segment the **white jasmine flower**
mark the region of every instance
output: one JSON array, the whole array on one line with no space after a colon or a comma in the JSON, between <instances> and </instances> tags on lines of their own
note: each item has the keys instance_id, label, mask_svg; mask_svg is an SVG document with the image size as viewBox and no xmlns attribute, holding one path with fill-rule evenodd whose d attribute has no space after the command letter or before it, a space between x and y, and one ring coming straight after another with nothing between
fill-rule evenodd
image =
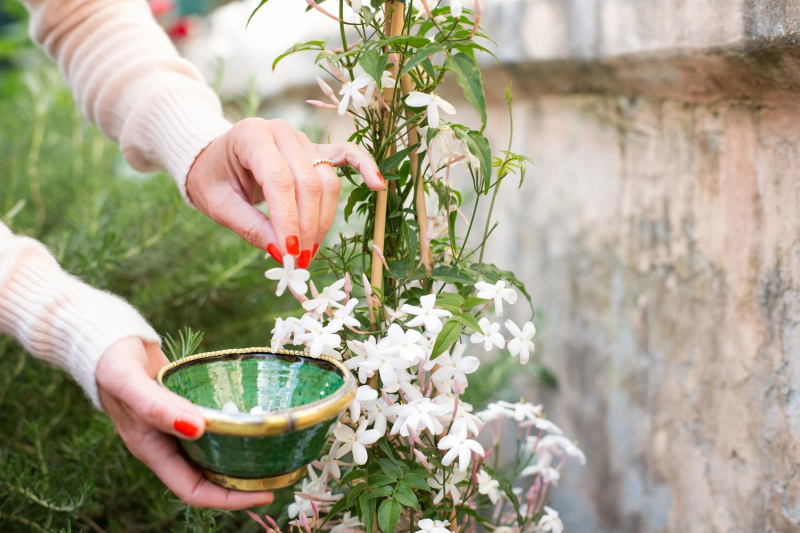
<instances>
[{"instance_id":1,"label":"white jasmine flower","mask_svg":"<svg viewBox=\"0 0 800 533\"><path fill-rule=\"evenodd\" d=\"M362 524L359 520L357 516L352 516L350 511L346 511L342 517L340 523L336 525L331 529L330 533L351 533L355 531L359 531L364 529Z\"/></svg>"},{"instance_id":2,"label":"white jasmine flower","mask_svg":"<svg viewBox=\"0 0 800 533\"><path fill-rule=\"evenodd\" d=\"M538 459L537 464L526 467L521 471L520 476L523 477L541 475L543 482L557 485L560 478L560 473L557 469L552 467L553 455L540 455Z\"/></svg>"},{"instance_id":3,"label":"white jasmine flower","mask_svg":"<svg viewBox=\"0 0 800 533\"><path fill-rule=\"evenodd\" d=\"M538 526L542 531L556 533L563 533L564 527L558 512L548 506L544 506L545 515L543 515L539 522Z\"/></svg>"},{"instance_id":4,"label":"white jasmine flower","mask_svg":"<svg viewBox=\"0 0 800 533\"><path fill-rule=\"evenodd\" d=\"M485 422L501 419L503 418L503 415L507 414L506 409L496 403L492 402L493 403L489 403L486 409L477 413L476 412L476 417Z\"/></svg>"},{"instance_id":5,"label":"white jasmine flower","mask_svg":"<svg viewBox=\"0 0 800 533\"><path fill-rule=\"evenodd\" d=\"M450 533L448 527L451 523L447 520L434 520L427 518L419 520L417 524L420 529L415 533Z\"/></svg>"},{"instance_id":6,"label":"white jasmine flower","mask_svg":"<svg viewBox=\"0 0 800 533\"><path fill-rule=\"evenodd\" d=\"M441 319L452 316L449 311L434 308L436 301L436 294L431 294L420 297L420 302L421 306L419 307L406 304L401 307L402 311L416 316L405 324L408 327L416 327L424 325L430 332L438 334L442 329L443 325Z\"/></svg>"},{"instance_id":7,"label":"white jasmine flower","mask_svg":"<svg viewBox=\"0 0 800 533\"><path fill-rule=\"evenodd\" d=\"M275 326L272 331L271 348L274 350L282 349L285 343L296 330L300 324L300 320L295 317L290 317L285 320L279 317L276 320Z\"/></svg>"},{"instance_id":8,"label":"white jasmine flower","mask_svg":"<svg viewBox=\"0 0 800 533\"><path fill-rule=\"evenodd\" d=\"M279 267L273 268L265 272L265 276L269 279L278 281L278 285L276 291L276 296L281 296L288 286L297 294L304 295L308 289L306 282L310 277L309 271L302 269L295 269L295 260L293 256L286 254L283 259L283 266Z\"/></svg>"},{"instance_id":9,"label":"white jasmine flower","mask_svg":"<svg viewBox=\"0 0 800 533\"><path fill-rule=\"evenodd\" d=\"M396 80L392 77L392 73L387 70L382 73L381 82L381 86L383 89L390 88L394 88L396 85ZM367 86L365 92L365 96L368 98L372 97L374 93L377 88L377 84L374 79L370 78L370 81Z\"/></svg>"},{"instance_id":10,"label":"white jasmine flower","mask_svg":"<svg viewBox=\"0 0 800 533\"><path fill-rule=\"evenodd\" d=\"M492 503L493 504L497 504L500 496L499 486L499 482L491 477L486 471L482 469L477 473L478 483L478 489L480 494L487 495Z\"/></svg>"},{"instance_id":11,"label":"white jasmine flower","mask_svg":"<svg viewBox=\"0 0 800 533\"><path fill-rule=\"evenodd\" d=\"M339 425L334 431L334 435L342 444L335 456L337 459L352 451L353 460L357 465L362 465L367 462L368 456L366 446L374 443L380 438L381 434L377 431L373 429L367 430L367 420L362 418L356 431L345 425Z\"/></svg>"},{"instance_id":12,"label":"white jasmine flower","mask_svg":"<svg viewBox=\"0 0 800 533\"><path fill-rule=\"evenodd\" d=\"M475 284L477 291L477 297L480 298L494 301L495 309L495 313L498 317L503 316L503 299L512 305L516 303L518 296L516 290L510 287L507 288L505 280L499 280L494 285L481 281Z\"/></svg>"},{"instance_id":13,"label":"white jasmine flower","mask_svg":"<svg viewBox=\"0 0 800 533\"><path fill-rule=\"evenodd\" d=\"M402 372L412 365L409 361L399 356L397 348L389 345L383 338L377 345L369 343L364 343L364 347L367 353L367 359L359 363L359 372L362 368L367 372L378 372L383 383L383 388L388 392L392 392L396 391L400 384L406 377Z\"/></svg>"},{"instance_id":14,"label":"white jasmine flower","mask_svg":"<svg viewBox=\"0 0 800 533\"><path fill-rule=\"evenodd\" d=\"M507 320L505 324L507 329L515 338L509 342L508 349L512 356L519 355L521 364L526 364L529 359L531 353L535 352L535 346L532 340L535 335L536 331L534 324L530 321L525 324L522 330L511 320Z\"/></svg>"},{"instance_id":15,"label":"white jasmine flower","mask_svg":"<svg viewBox=\"0 0 800 533\"><path fill-rule=\"evenodd\" d=\"M353 11L357 14L360 14L362 10L362 0L351 0L351 7Z\"/></svg>"},{"instance_id":16,"label":"white jasmine flower","mask_svg":"<svg viewBox=\"0 0 800 533\"><path fill-rule=\"evenodd\" d=\"M357 390L356 395L349 407L351 420L359 420L362 409L362 403L376 400L378 396L378 391L374 389L369 385L362 385Z\"/></svg>"},{"instance_id":17,"label":"white jasmine flower","mask_svg":"<svg viewBox=\"0 0 800 533\"><path fill-rule=\"evenodd\" d=\"M407 319L408 315L400 309L394 310L388 307L385 307L385 313L389 323L391 324L395 321L403 321Z\"/></svg>"},{"instance_id":18,"label":"white jasmine flower","mask_svg":"<svg viewBox=\"0 0 800 533\"><path fill-rule=\"evenodd\" d=\"M427 119L429 127L437 128L439 124L439 109L450 115L456 114L456 110L451 104L444 100L436 94L428 94L417 91L412 91L406 99L406 104L411 107L427 107Z\"/></svg>"},{"instance_id":19,"label":"white jasmine flower","mask_svg":"<svg viewBox=\"0 0 800 533\"><path fill-rule=\"evenodd\" d=\"M342 321L344 325L356 328L361 326L360 322L353 315L354 310L359 301L358 299L352 298L344 305L334 304L337 309L334 313L334 318Z\"/></svg>"},{"instance_id":20,"label":"white jasmine flower","mask_svg":"<svg viewBox=\"0 0 800 533\"><path fill-rule=\"evenodd\" d=\"M451 380L457 381L461 386L462 391L468 384L466 374L470 374L476 371L480 365L478 358L472 356L462 357L467 345L459 341L455 346L452 354L443 353L434 361L439 365L439 369L433 373L432 378L440 382L445 383Z\"/></svg>"},{"instance_id":21,"label":"white jasmine flower","mask_svg":"<svg viewBox=\"0 0 800 533\"><path fill-rule=\"evenodd\" d=\"M310 315L305 315L301 320L301 325L305 328L307 332L300 335L296 335L296 340L306 342L309 347L311 357L317 357L322 354L341 360L341 355L335 350L341 346L341 337L336 332L340 331L343 325L341 320L332 320L325 326L320 322L314 319Z\"/></svg>"},{"instance_id":22,"label":"white jasmine flower","mask_svg":"<svg viewBox=\"0 0 800 533\"><path fill-rule=\"evenodd\" d=\"M410 435L410 429L418 433L427 428L433 435L438 435L444 429L441 423L438 419L438 415L441 413L442 407L432 402L430 398L424 397L420 396L404 404L395 404L386 408L386 413L387 417L396 417L390 433L391 435L399 434L405 437ZM406 394L407 400L410 396Z\"/></svg>"},{"instance_id":23,"label":"white jasmine flower","mask_svg":"<svg viewBox=\"0 0 800 533\"><path fill-rule=\"evenodd\" d=\"M347 111L351 98L355 109L367 107L367 102L364 95L359 91L367 86L372 78L368 74L364 73L355 78L353 81L344 83L339 93L343 97L339 106L338 111L339 115L344 115Z\"/></svg>"},{"instance_id":24,"label":"white jasmine flower","mask_svg":"<svg viewBox=\"0 0 800 533\"><path fill-rule=\"evenodd\" d=\"M455 459L458 458L458 469L465 472L471 461L473 452L477 453L482 456L486 453L483 448L477 441L467 438L465 434L460 435L451 433L440 440L438 447L441 450L449 450L441 461L444 466L452 464Z\"/></svg>"},{"instance_id":25,"label":"white jasmine flower","mask_svg":"<svg viewBox=\"0 0 800 533\"><path fill-rule=\"evenodd\" d=\"M503 336L499 331L500 325L499 323L492 323L485 317L478 321L482 331L473 333L470 337L470 341L473 343L483 343L484 347L487 352L491 350L493 344L501 349L505 344L505 340Z\"/></svg>"},{"instance_id":26,"label":"white jasmine flower","mask_svg":"<svg viewBox=\"0 0 800 533\"><path fill-rule=\"evenodd\" d=\"M325 477L329 475L337 479L341 479L341 473L340 466L341 462L332 457L333 450L330 454L322 456L319 460L322 465L323 465L323 469L321 477Z\"/></svg>"},{"instance_id":27,"label":"white jasmine flower","mask_svg":"<svg viewBox=\"0 0 800 533\"><path fill-rule=\"evenodd\" d=\"M533 426L541 430L558 435L562 435L563 431L554 423L544 418L536 418L535 420L531 420L521 423L520 426L524 427Z\"/></svg>"},{"instance_id":28,"label":"white jasmine flower","mask_svg":"<svg viewBox=\"0 0 800 533\"><path fill-rule=\"evenodd\" d=\"M470 413L460 406L450 429L450 433L462 435L470 434L474 436L478 435L483 427L483 423L477 416Z\"/></svg>"},{"instance_id":29,"label":"white jasmine flower","mask_svg":"<svg viewBox=\"0 0 800 533\"><path fill-rule=\"evenodd\" d=\"M358 378L361 383L366 383L367 379L373 376L375 371L369 357L365 344L370 344L373 348L377 349L377 343L374 336L370 336L366 342L354 340L347 340L347 346L355 355L344 362L345 366L350 370L358 369Z\"/></svg>"},{"instance_id":30,"label":"white jasmine flower","mask_svg":"<svg viewBox=\"0 0 800 533\"><path fill-rule=\"evenodd\" d=\"M322 292L313 299L303 302L302 307L309 312L313 312L318 315L322 315L327 310L329 306L333 306L345 298L345 294L342 290L346 280L343 278L329 286L324 288Z\"/></svg>"},{"instance_id":31,"label":"white jasmine flower","mask_svg":"<svg viewBox=\"0 0 800 533\"><path fill-rule=\"evenodd\" d=\"M372 428L377 431L382 435L386 434L387 424L387 417L385 413L389 406L384 399L381 397L375 401L366 403L362 406L367 413L367 419ZM395 395L388 395L391 401L397 400Z\"/></svg>"},{"instance_id":32,"label":"white jasmine flower","mask_svg":"<svg viewBox=\"0 0 800 533\"><path fill-rule=\"evenodd\" d=\"M513 417L517 422L521 422L525 420L534 421L542 417L542 406L520 400L518 403L511 403L504 401L498 401L497 405L502 408L505 409L506 413Z\"/></svg>"},{"instance_id":33,"label":"white jasmine flower","mask_svg":"<svg viewBox=\"0 0 800 533\"><path fill-rule=\"evenodd\" d=\"M542 438L537 444L536 451L540 454L545 454L553 456L560 456L565 453L570 456L576 458L582 465L586 465L586 458L583 452L572 442L567 438L561 435L554 435L550 434Z\"/></svg>"},{"instance_id":34,"label":"white jasmine flower","mask_svg":"<svg viewBox=\"0 0 800 533\"><path fill-rule=\"evenodd\" d=\"M450 8L452 16L456 18L461 17L462 13L462 0L450 0Z\"/></svg>"},{"instance_id":35,"label":"white jasmine flower","mask_svg":"<svg viewBox=\"0 0 800 533\"><path fill-rule=\"evenodd\" d=\"M404 331L398 324L392 324L387 331L387 336L398 350L398 354L412 364L415 364L425 357L425 351L422 346L418 344L423 337L421 333L415 330L411 329Z\"/></svg>"},{"instance_id":36,"label":"white jasmine flower","mask_svg":"<svg viewBox=\"0 0 800 533\"><path fill-rule=\"evenodd\" d=\"M479 168L480 163L476 157L470 151L465 141L457 138L454 130L446 125L438 128L438 132L432 140L428 149L429 158L431 165L437 169L441 167L451 165L455 166L464 162L468 163L474 168ZM442 216L443 222L441 225L447 226L447 218Z\"/></svg>"},{"instance_id":37,"label":"white jasmine flower","mask_svg":"<svg viewBox=\"0 0 800 533\"><path fill-rule=\"evenodd\" d=\"M433 501L434 505L438 505L444 498L446 493L450 494L454 505L461 504L462 496L457 485L466 480L468 473L454 468L453 473L448 473L445 469L435 471L433 479L429 479L428 482L431 488L438 489L439 491Z\"/></svg>"}]
</instances>

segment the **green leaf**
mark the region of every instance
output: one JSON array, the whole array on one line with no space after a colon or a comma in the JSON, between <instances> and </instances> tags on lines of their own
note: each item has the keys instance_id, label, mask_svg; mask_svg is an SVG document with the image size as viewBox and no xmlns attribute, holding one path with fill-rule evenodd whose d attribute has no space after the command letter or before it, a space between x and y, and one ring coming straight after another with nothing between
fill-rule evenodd
<instances>
[{"instance_id":1,"label":"green leaf","mask_svg":"<svg viewBox=\"0 0 800 533\"><path fill-rule=\"evenodd\" d=\"M491 184L492 170L492 156L490 144L487 138L478 132L470 131L469 136L474 142L478 149L478 153L472 153L480 160L481 172L484 182L484 192L488 193Z\"/></svg>"},{"instance_id":2,"label":"green leaf","mask_svg":"<svg viewBox=\"0 0 800 533\"><path fill-rule=\"evenodd\" d=\"M472 276L464 272L458 270L450 265L441 265L433 269L432 274L432 278L436 280L443 281L447 283L455 283L470 284L474 285L476 281Z\"/></svg>"},{"instance_id":3,"label":"green leaf","mask_svg":"<svg viewBox=\"0 0 800 533\"><path fill-rule=\"evenodd\" d=\"M394 484L397 478L378 474L376 474L369 477L368 483L370 488L377 488L389 484Z\"/></svg>"},{"instance_id":4,"label":"green leaf","mask_svg":"<svg viewBox=\"0 0 800 533\"><path fill-rule=\"evenodd\" d=\"M445 47L438 43L434 42L419 49L410 59L406 64L402 72L401 76L407 74L423 61L435 54L440 53L445 51Z\"/></svg>"},{"instance_id":5,"label":"green leaf","mask_svg":"<svg viewBox=\"0 0 800 533\"><path fill-rule=\"evenodd\" d=\"M436 299L437 304L442 304L446 303L452 305L461 306L465 303L465 299L460 294L456 293L443 293L436 296L438 297Z\"/></svg>"},{"instance_id":6,"label":"green leaf","mask_svg":"<svg viewBox=\"0 0 800 533\"><path fill-rule=\"evenodd\" d=\"M431 42L428 38L412 35L400 35L391 38L378 41L375 43L375 47L380 48L387 46L395 48L399 46L406 45L415 48L421 48L427 45Z\"/></svg>"},{"instance_id":7,"label":"green leaf","mask_svg":"<svg viewBox=\"0 0 800 533\"><path fill-rule=\"evenodd\" d=\"M413 267L408 259L403 259L396 261L388 261L389 270L389 274L397 279L404 279L409 273ZM409 281L425 279L424 269L420 268L415 271L413 275L409 279ZM416 262L413 266L416 267Z\"/></svg>"},{"instance_id":8,"label":"green leaf","mask_svg":"<svg viewBox=\"0 0 800 533\"><path fill-rule=\"evenodd\" d=\"M351 491L348 495L347 500L347 505L350 506L359 496L367 487L367 484L362 482L356 485Z\"/></svg>"},{"instance_id":9,"label":"green leaf","mask_svg":"<svg viewBox=\"0 0 800 533\"><path fill-rule=\"evenodd\" d=\"M517 278L513 272L499 269L497 266L487 263L483 263L481 269L481 277L487 281L493 284L502 279L513 284L517 288L521 291L528 301L532 314L533 319L534 310L531 297L527 291L523 283ZM470 268L477 273L477 264L473 264Z\"/></svg>"},{"instance_id":10,"label":"green leaf","mask_svg":"<svg viewBox=\"0 0 800 533\"><path fill-rule=\"evenodd\" d=\"M394 491L393 487L388 485L384 485L370 492L369 498L374 499L378 498L385 497L392 495Z\"/></svg>"},{"instance_id":11,"label":"green leaf","mask_svg":"<svg viewBox=\"0 0 800 533\"><path fill-rule=\"evenodd\" d=\"M408 224L406 220L403 220L401 226L403 234L403 238L405 242L408 253L408 257L416 263L418 240L416 231Z\"/></svg>"},{"instance_id":12,"label":"green leaf","mask_svg":"<svg viewBox=\"0 0 800 533\"><path fill-rule=\"evenodd\" d=\"M412 472L404 475L400 483L405 486L422 490L428 491L430 492L432 490L425 478L418 474Z\"/></svg>"},{"instance_id":13,"label":"green leaf","mask_svg":"<svg viewBox=\"0 0 800 533\"><path fill-rule=\"evenodd\" d=\"M476 332L482 332L482 328L480 326L476 318L472 314L468 313L463 313L459 318L463 324L471 329Z\"/></svg>"},{"instance_id":14,"label":"green leaf","mask_svg":"<svg viewBox=\"0 0 800 533\"><path fill-rule=\"evenodd\" d=\"M347 222L352 213L355 206L358 202L365 200L371 195L371 190L365 187L360 186L353 190L348 198L347 204L346 204L344 212L345 220Z\"/></svg>"},{"instance_id":15,"label":"green leaf","mask_svg":"<svg viewBox=\"0 0 800 533\"><path fill-rule=\"evenodd\" d=\"M485 128L487 119L486 104L481 72L474 59L465 53L458 53L453 55L449 55L445 62L445 67L456 74L456 78L463 91L466 98L472 106L480 115L482 124L481 131Z\"/></svg>"},{"instance_id":16,"label":"green leaf","mask_svg":"<svg viewBox=\"0 0 800 533\"><path fill-rule=\"evenodd\" d=\"M272 70L274 71L278 63L283 59L288 56L300 51L317 50L324 50L324 45L327 41L323 40L321 41L312 41L297 43L275 59L272 65Z\"/></svg>"},{"instance_id":17,"label":"green leaf","mask_svg":"<svg viewBox=\"0 0 800 533\"><path fill-rule=\"evenodd\" d=\"M354 469L347 473L340 481L340 485L344 485L348 483L357 479L366 478L367 474L365 470L361 469Z\"/></svg>"},{"instance_id":18,"label":"green leaf","mask_svg":"<svg viewBox=\"0 0 800 533\"><path fill-rule=\"evenodd\" d=\"M436 358L445 351L460 337L462 326L458 320L450 320L445 323L442 330L438 335L435 342L431 357L431 361Z\"/></svg>"},{"instance_id":19,"label":"green leaf","mask_svg":"<svg viewBox=\"0 0 800 533\"><path fill-rule=\"evenodd\" d=\"M401 504L396 501L391 499L387 499L381 503L378 512L378 523L381 529L385 533L395 533L395 529L401 513L402 508Z\"/></svg>"},{"instance_id":20,"label":"green leaf","mask_svg":"<svg viewBox=\"0 0 800 533\"><path fill-rule=\"evenodd\" d=\"M326 517L326 522L328 517L332 517L341 511L350 506L352 502L348 502L348 498L340 498L334 505L328 513Z\"/></svg>"},{"instance_id":21,"label":"green leaf","mask_svg":"<svg viewBox=\"0 0 800 533\"><path fill-rule=\"evenodd\" d=\"M404 473L402 469L391 460L386 458L381 458L377 460L377 461L381 469L386 475L391 477L396 480L401 477Z\"/></svg>"},{"instance_id":22,"label":"green leaf","mask_svg":"<svg viewBox=\"0 0 800 533\"><path fill-rule=\"evenodd\" d=\"M416 496L409 488L402 486L398 486L395 491L394 498L401 504L407 507L411 507L415 509L419 509L419 504Z\"/></svg>"},{"instance_id":23,"label":"green leaf","mask_svg":"<svg viewBox=\"0 0 800 533\"><path fill-rule=\"evenodd\" d=\"M246 25L246 29L248 26L252 19L255 15L260 9L260 8L266 4L268 0L261 0L257 7L253 10L248 19Z\"/></svg>"},{"instance_id":24,"label":"green leaf","mask_svg":"<svg viewBox=\"0 0 800 533\"><path fill-rule=\"evenodd\" d=\"M378 440L378 446L390 459L394 461L395 457L391 447L385 439Z\"/></svg>"},{"instance_id":25,"label":"green leaf","mask_svg":"<svg viewBox=\"0 0 800 533\"><path fill-rule=\"evenodd\" d=\"M482 306L489 302L489 300L473 296L466 299L463 307L465 310L469 310L477 306Z\"/></svg>"},{"instance_id":26,"label":"green leaf","mask_svg":"<svg viewBox=\"0 0 800 533\"><path fill-rule=\"evenodd\" d=\"M373 524L375 517L375 510L376 504L374 499L370 499L368 494L364 493L359 499L359 506L361 510L361 518L367 533L373 533Z\"/></svg>"},{"instance_id":27,"label":"green leaf","mask_svg":"<svg viewBox=\"0 0 800 533\"><path fill-rule=\"evenodd\" d=\"M378 49L372 48L363 54L359 60L359 63L366 73L374 79L380 88L381 79L388 63L388 56L379 53Z\"/></svg>"},{"instance_id":28,"label":"green leaf","mask_svg":"<svg viewBox=\"0 0 800 533\"><path fill-rule=\"evenodd\" d=\"M381 173L390 171L397 168L401 162L419 147L419 142L385 159L379 166Z\"/></svg>"}]
</instances>

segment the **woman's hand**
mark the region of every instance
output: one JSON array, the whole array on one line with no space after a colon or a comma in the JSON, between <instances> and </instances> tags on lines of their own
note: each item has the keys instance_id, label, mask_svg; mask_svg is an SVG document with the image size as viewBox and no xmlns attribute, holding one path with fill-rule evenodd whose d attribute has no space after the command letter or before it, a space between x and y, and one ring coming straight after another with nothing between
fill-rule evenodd
<instances>
[{"instance_id":1,"label":"woman's hand","mask_svg":"<svg viewBox=\"0 0 800 533\"><path fill-rule=\"evenodd\" d=\"M336 166L351 165L359 170L366 184L373 190L385 189L385 183L375 162L363 149L352 143L312 144L303 133L293 131L285 120L246 119L238 123L224 135L215 140L198 156L187 177L187 193L199 210L220 224L229 228L253 245L268 252L280 263L284 254L298 256L297 267L306 268L332 225L337 210L341 182L334 169L327 164L311 165L315 160L328 159ZM252 206L265 199L271 218Z\"/></svg>"},{"instance_id":2,"label":"woman's hand","mask_svg":"<svg viewBox=\"0 0 800 533\"><path fill-rule=\"evenodd\" d=\"M128 338L120 341L107 350L100 360L96 372L100 400L125 444L132 454L150 468L174 494L189 505L234 510L272 503L272 492L241 492L224 489L205 479L198 469L188 463L181 454L179 444L173 436L197 440L204 433L205 419L192 403L158 385L153 378L161 367L167 364L168 360L156 344L144 344L139 338Z\"/></svg>"}]
</instances>

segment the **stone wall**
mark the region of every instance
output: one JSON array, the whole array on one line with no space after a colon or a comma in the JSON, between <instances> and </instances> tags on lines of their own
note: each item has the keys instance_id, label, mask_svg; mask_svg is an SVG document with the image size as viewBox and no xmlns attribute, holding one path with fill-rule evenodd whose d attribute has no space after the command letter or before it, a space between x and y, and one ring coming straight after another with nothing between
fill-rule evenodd
<instances>
[{"instance_id":1,"label":"stone wall","mask_svg":"<svg viewBox=\"0 0 800 533\"><path fill-rule=\"evenodd\" d=\"M571 471L554 498L571 531L800 531L800 480L798 466L800 438L800 165L800 3L771 1L530 0L504 3L490 14L490 34L514 24L521 30L508 39L505 69L517 94L516 148L537 160L526 194L505 196L500 211L505 230L492 252L524 278L542 312L539 352L561 379L559 390L549 398L550 416L580 441L590 463ZM503 104L497 100L495 112L502 117ZM491 131L502 141L503 127Z\"/></svg>"}]
</instances>

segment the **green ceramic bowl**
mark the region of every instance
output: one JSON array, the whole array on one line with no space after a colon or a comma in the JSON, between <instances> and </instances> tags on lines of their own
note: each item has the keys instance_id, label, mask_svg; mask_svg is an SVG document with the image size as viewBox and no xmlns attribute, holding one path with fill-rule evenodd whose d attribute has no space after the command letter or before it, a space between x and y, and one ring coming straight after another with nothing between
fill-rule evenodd
<instances>
[{"instance_id":1,"label":"green ceramic bowl","mask_svg":"<svg viewBox=\"0 0 800 533\"><path fill-rule=\"evenodd\" d=\"M266 490L292 485L306 474L306 466L320 455L334 427L355 396L356 384L353 375L339 362L324 356L314 358L301 352L263 348L249 348L220 351L191 356L165 366L157 376L157 381L168 389L188 399L198 406L206 420L206 433L196 441L180 440L184 450L201 468L208 479L227 488L249 491ZM223 405L235 404L238 412L223 412ZM251 409L257 406L263 410L263 414L250 414Z\"/></svg>"}]
</instances>

